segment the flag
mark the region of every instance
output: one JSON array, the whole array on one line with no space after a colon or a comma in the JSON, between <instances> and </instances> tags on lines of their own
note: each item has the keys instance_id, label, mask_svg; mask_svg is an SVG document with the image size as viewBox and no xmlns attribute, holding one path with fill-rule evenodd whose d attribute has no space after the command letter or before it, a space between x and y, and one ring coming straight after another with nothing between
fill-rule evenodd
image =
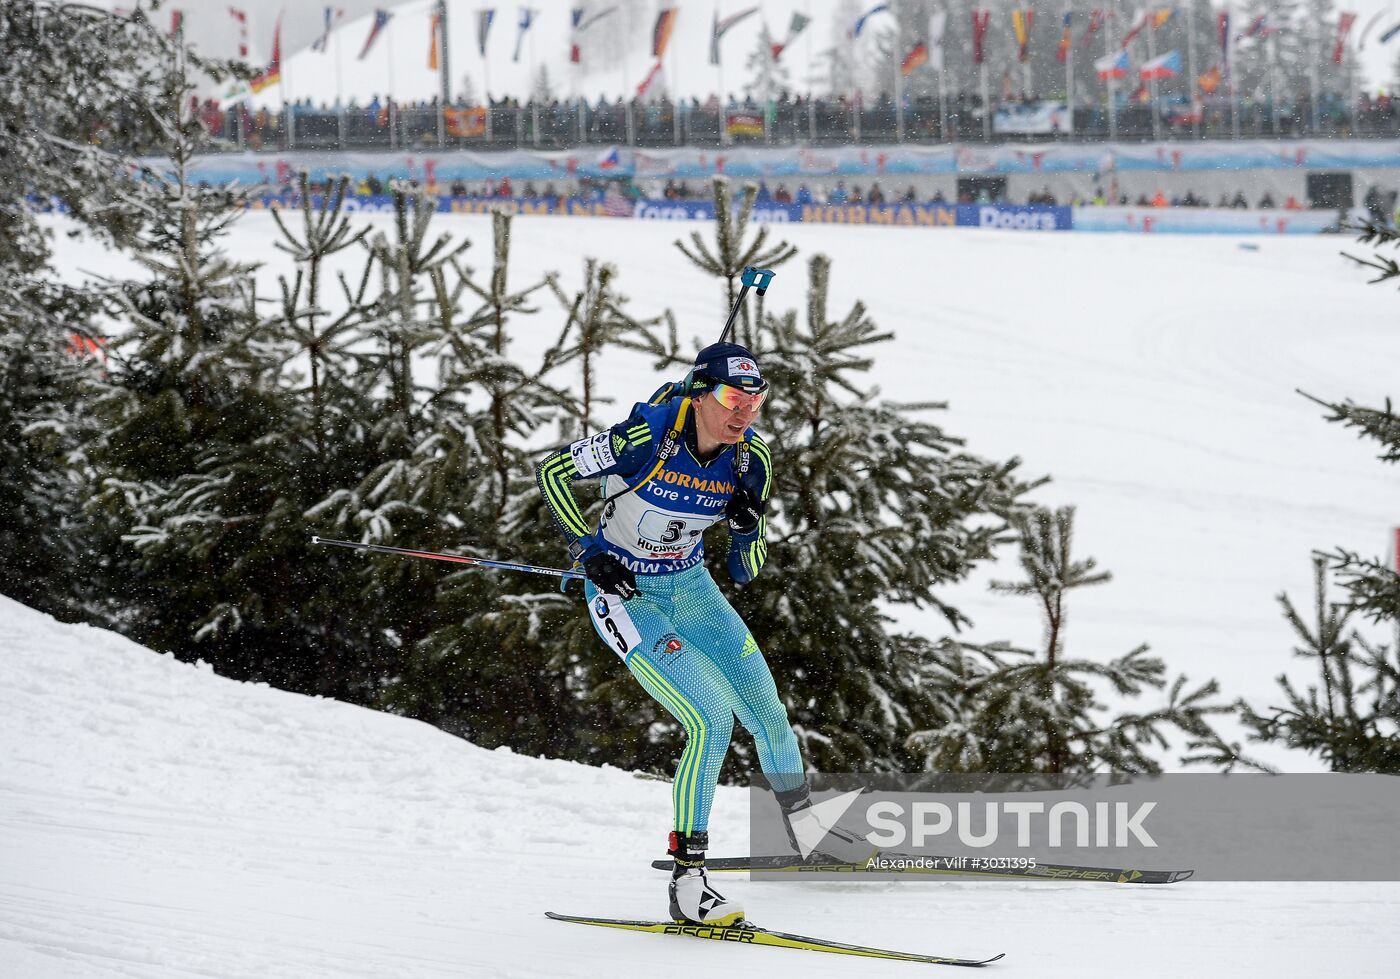
<instances>
[{"instance_id":1,"label":"flag","mask_svg":"<svg viewBox=\"0 0 1400 979\"><path fill-rule=\"evenodd\" d=\"M430 45L428 59L428 66L430 70L439 70L439 60L438 43L440 23L440 12L435 10L431 12L430 23Z\"/></svg>"},{"instance_id":2,"label":"flag","mask_svg":"<svg viewBox=\"0 0 1400 979\"><path fill-rule=\"evenodd\" d=\"M1197 83L1200 89L1207 94L1213 94L1219 88L1222 78L1221 67L1217 64L1210 69L1198 78Z\"/></svg>"},{"instance_id":3,"label":"flag","mask_svg":"<svg viewBox=\"0 0 1400 979\"><path fill-rule=\"evenodd\" d=\"M990 11L984 11L972 10L973 32L973 61L975 65L983 65L985 60L984 40L990 21Z\"/></svg>"},{"instance_id":4,"label":"flag","mask_svg":"<svg viewBox=\"0 0 1400 979\"><path fill-rule=\"evenodd\" d=\"M614 4L584 19L585 9L581 7L574 7L571 12L571 22L572 30L570 50L570 62L576 64L580 62L581 56L580 35L594 24L617 11L618 6Z\"/></svg>"},{"instance_id":5,"label":"flag","mask_svg":"<svg viewBox=\"0 0 1400 979\"><path fill-rule=\"evenodd\" d=\"M329 39L335 22L344 16L344 9L327 6L324 9L324 25L322 35L311 44L311 49L323 53L328 49Z\"/></svg>"},{"instance_id":6,"label":"flag","mask_svg":"<svg viewBox=\"0 0 1400 979\"><path fill-rule=\"evenodd\" d=\"M443 110L445 126L448 135L458 137L484 137L486 133L486 111L485 107L465 108L458 108L444 105Z\"/></svg>"},{"instance_id":7,"label":"flag","mask_svg":"<svg viewBox=\"0 0 1400 979\"><path fill-rule=\"evenodd\" d=\"M801 13L795 12L792 17L786 38L782 42L772 45L772 55L775 61L780 57L783 52L796 38L810 22L810 18Z\"/></svg>"},{"instance_id":8,"label":"flag","mask_svg":"<svg viewBox=\"0 0 1400 979\"><path fill-rule=\"evenodd\" d=\"M358 56L357 60L363 60L367 55L393 14L377 7L374 12L374 17L370 31Z\"/></svg>"},{"instance_id":9,"label":"flag","mask_svg":"<svg viewBox=\"0 0 1400 979\"><path fill-rule=\"evenodd\" d=\"M1150 10L1144 9L1134 19L1128 31L1124 37L1122 43L1123 48L1129 47L1138 34L1145 28L1150 19L1151 15Z\"/></svg>"},{"instance_id":10,"label":"flag","mask_svg":"<svg viewBox=\"0 0 1400 979\"><path fill-rule=\"evenodd\" d=\"M1085 32L1080 39L1080 45L1087 44L1102 27L1105 20L1105 12L1099 9L1094 9L1090 13Z\"/></svg>"},{"instance_id":11,"label":"flag","mask_svg":"<svg viewBox=\"0 0 1400 979\"><path fill-rule=\"evenodd\" d=\"M1034 18L1034 11L1029 9L1024 11L1019 8L1012 11L1013 28L1018 45L1018 61L1022 63L1026 62L1028 58L1028 46Z\"/></svg>"},{"instance_id":12,"label":"flag","mask_svg":"<svg viewBox=\"0 0 1400 979\"><path fill-rule=\"evenodd\" d=\"M741 21L758 12L759 7L751 7L722 19L718 17L717 8L712 22L712 34L710 47L709 64L720 65L720 42L724 34L731 28Z\"/></svg>"},{"instance_id":13,"label":"flag","mask_svg":"<svg viewBox=\"0 0 1400 979\"><path fill-rule=\"evenodd\" d=\"M750 110L731 110L726 112L726 131L731 136L763 137L765 130L763 113Z\"/></svg>"},{"instance_id":14,"label":"flag","mask_svg":"<svg viewBox=\"0 0 1400 979\"><path fill-rule=\"evenodd\" d=\"M927 44L919 40L905 56L901 63L900 69L903 76L907 76L919 67L929 62L929 53Z\"/></svg>"},{"instance_id":15,"label":"flag","mask_svg":"<svg viewBox=\"0 0 1400 979\"><path fill-rule=\"evenodd\" d=\"M1340 13L1337 28L1337 37L1333 52L1333 63L1339 65L1343 63L1346 39L1352 28L1357 17L1355 13Z\"/></svg>"},{"instance_id":16,"label":"flag","mask_svg":"<svg viewBox=\"0 0 1400 979\"><path fill-rule=\"evenodd\" d=\"M184 15L182 10L177 8L171 10L170 33L172 36L179 35L182 31Z\"/></svg>"},{"instance_id":17,"label":"flag","mask_svg":"<svg viewBox=\"0 0 1400 979\"><path fill-rule=\"evenodd\" d=\"M1072 11L1067 10L1063 15L1062 26L1062 36L1059 42L1056 54L1057 61L1062 64L1066 62L1072 43Z\"/></svg>"},{"instance_id":18,"label":"flag","mask_svg":"<svg viewBox=\"0 0 1400 979\"><path fill-rule=\"evenodd\" d=\"M280 14L275 27L271 59L264 69L250 81L249 85L253 92L259 93L274 84L280 83L280 38L281 18Z\"/></svg>"},{"instance_id":19,"label":"flag","mask_svg":"<svg viewBox=\"0 0 1400 979\"><path fill-rule=\"evenodd\" d=\"M637 90L636 94L638 98L643 97L656 77L660 74L663 66L662 60L658 58L649 72L642 81Z\"/></svg>"},{"instance_id":20,"label":"flag","mask_svg":"<svg viewBox=\"0 0 1400 979\"><path fill-rule=\"evenodd\" d=\"M653 33L652 56L660 61L663 57L674 29L678 15L678 10L674 7L669 7L661 10L658 14Z\"/></svg>"},{"instance_id":21,"label":"flag","mask_svg":"<svg viewBox=\"0 0 1400 979\"><path fill-rule=\"evenodd\" d=\"M238 48L239 58L246 60L249 54L248 39L248 18L245 10L230 6L228 9L230 16L238 22L239 37Z\"/></svg>"},{"instance_id":22,"label":"flag","mask_svg":"<svg viewBox=\"0 0 1400 979\"><path fill-rule=\"evenodd\" d=\"M1099 78L1103 80L1113 79L1126 77L1129 72L1129 58L1126 47L1115 53L1095 60L1094 66Z\"/></svg>"},{"instance_id":23,"label":"flag","mask_svg":"<svg viewBox=\"0 0 1400 979\"><path fill-rule=\"evenodd\" d=\"M852 33L852 37L859 37L868 19L880 12L886 12L890 9L887 3L878 3L856 19Z\"/></svg>"},{"instance_id":24,"label":"flag","mask_svg":"<svg viewBox=\"0 0 1400 979\"><path fill-rule=\"evenodd\" d=\"M947 19L947 10L939 9L930 15L928 40L929 52L929 64L934 71L942 72L944 68L944 58L943 43Z\"/></svg>"},{"instance_id":25,"label":"flag","mask_svg":"<svg viewBox=\"0 0 1400 979\"><path fill-rule=\"evenodd\" d=\"M1148 60L1139 68L1138 77L1145 81L1173 78L1180 74L1181 66L1180 51L1175 50Z\"/></svg>"},{"instance_id":26,"label":"flag","mask_svg":"<svg viewBox=\"0 0 1400 979\"><path fill-rule=\"evenodd\" d=\"M1155 12L1152 17L1152 28L1155 30L1161 28L1171 20L1176 11L1176 7L1170 7L1166 8L1162 8Z\"/></svg>"},{"instance_id":27,"label":"flag","mask_svg":"<svg viewBox=\"0 0 1400 979\"><path fill-rule=\"evenodd\" d=\"M616 147L612 147L598 157L597 164L598 168L605 170L616 169L621 163L620 153Z\"/></svg>"},{"instance_id":28,"label":"flag","mask_svg":"<svg viewBox=\"0 0 1400 979\"><path fill-rule=\"evenodd\" d=\"M1249 38L1257 35L1264 36L1274 31L1268 24L1268 17L1267 13L1262 13L1252 21L1240 37Z\"/></svg>"},{"instance_id":29,"label":"flag","mask_svg":"<svg viewBox=\"0 0 1400 979\"><path fill-rule=\"evenodd\" d=\"M477 10L477 30L479 53L485 59L488 36L494 19L495 12L492 7Z\"/></svg>"},{"instance_id":30,"label":"flag","mask_svg":"<svg viewBox=\"0 0 1400 979\"><path fill-rule=\"evenodd\" d=\"M1379 40L1381 44L1385 44L1399 33L1400 35L1400 22L1380 34Z\"/></svg>"},{"instance_id":31,"label":"flag","mask_svg":"<svg viewBox=\"0 0 1400 979\"><path fill-rule=\"evenodd\" d=\"M1221 59L1220 66L1222 79L1229 77L1230 36L1229 32L1230 16L1229 12L1221 12L1218 16L1218 41L1221 52Z\"/></svg>"},{"instance_id":32,"label":"flag","mask_svg":"<svg viewBox=\"0 0 1400 979\"><path fill-rule=\"evenodd\" d=\"M536 11L528 7L520 7L517 39L512 59L513 63L519 61L523 38L532 25Z\"/></svg>"}]
</instances>

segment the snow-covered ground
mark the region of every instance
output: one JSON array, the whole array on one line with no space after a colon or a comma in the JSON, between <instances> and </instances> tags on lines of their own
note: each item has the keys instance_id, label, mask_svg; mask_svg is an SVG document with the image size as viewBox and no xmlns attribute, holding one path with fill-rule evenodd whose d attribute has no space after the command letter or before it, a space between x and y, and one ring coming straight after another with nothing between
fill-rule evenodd
<instances>
[{"instance_id":1,"label":"snow-covered ground","mask_svg":"<svg viewBox=\"0 0 1400 979\"><path fill-rule=\"evenodd\" d=\"M1393 289L1365 286L1367 276L1338 253L1366 254L1349 239L1131 236L795 225L772 230L801 248L800 257L780 267L768 297L769 309L805 309L806 257L821 251L834 258L831 313L842 316L857 297L896 339L875 349L874 379L892 400L950 402L939 422L987 458L1023 457L1025 473L1054 477L1035 497L1048 505L1078 505L1076 550L1115 574L1111 584L1070 596L1068 642L1071 653L1106 658L1148 641L1173 671L1220 679L1225 693L1261 706L1280 702L1274 677L1286 670L1307 683L1313 676L1291 653L1294 642L1274 596L1285 589L1302 608L1311 609L1311 551L1339 546L1382 555L1400 518L1400 480L1367 443L1322 419L1322 410L1295 391L1374 404L1398 393L1394 365L1400 362L1400 301ZM522 216L513 223L512 286L522 286L555 269L566 289L578 287L585 256L615 261L636 315L674 309L684 337L713 338L724 314L717 284L692 266L671 244L677 237L713 233L707 223ZM973 639L1038 643L1041 626L1033 601L989 594L987 580L1018 576L1011 561L947 592L976 622ZM229 247L244 260L264 261L264 294L275 295L275 274L286 269L270 214L252 213L236 227ZM631 401L654 390L656 379L644 358L615 353L600 369L623 414ZM127 266L91 243L60 236L56 243L58 266L72 278ZM556 337L564 319L552 297L539 293L542 315L517 321L515 351L539 352ZM467 261L490 270L490 217L441 214L434 229L473 240ZM935 613L901 612L905 626L940 636L947 630ZM1305 756L1263 749L1255 753L1291 771L1317 768ZM339 255L338 267L357 271L361 258L354 252ZM387 229L387 217L363 218Z\"/></svg>"},{"instance_id":2,"label":"snow-covered ground","mask_svg":"<svg viewBox=\"0 0 1400 979\"><path fill-rule=\"evenodd\" d=\"M546 920L545 909L636 918L665 914L665 876L647 865L661 850L669 815L669 786L617 771L482 750L418 722L224 679L91 627L64 625L0 597L0 975L20 979L212 977L621 977L680 974L718 976L899 976L931 967L590 929ZM1008 952L993 973L1025 977L1392 976L1400 949L1400 884L1179 884L1163 887L953 880L889 883L757 883L738 877L724 882L758 920L774 928L889 947L966 956ZM746 837L743 791L721 788L712 833L719 841Z\"/></svg>"}]
</instances>

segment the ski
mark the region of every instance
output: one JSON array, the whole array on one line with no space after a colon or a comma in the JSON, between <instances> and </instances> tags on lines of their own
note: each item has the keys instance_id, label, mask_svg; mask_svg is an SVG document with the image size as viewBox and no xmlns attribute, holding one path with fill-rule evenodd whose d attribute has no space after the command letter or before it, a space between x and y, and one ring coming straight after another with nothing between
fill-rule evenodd
<instances>
[{"instance_id":1,"label":"ski","mask_svg":"<svg viewBox=\"0 0 1400 979\"><path fill-rule=\"evenodd\" d=\"M973 876L1101 882L1121 884L1170 884L1191 878L1194 870L1145 870L1038 863L1033 866L1008 862L999 864L992 858L920 856L900 854L880 854L868 864L852 864L799 858L795 856L708 858L705 867L710 872L834 873L904 873L934 875ZM654 869L671 871L673 862L663 859L652 862ZM873 865L876 860L889 862L883 866Z\"/></svg>"},{"instance_id":2,"label":"ski","mask_svg":"<svg viewBox=\"0 0 1400 979\"><path fill-rule=\"evenodd\" d=\"M547 917L556 920L633 931L683 936L742 944L817 951L899 961L971 967L980 967L1003 958L1004 953L986 959L976 960L902 952L830 941L763 929L746 922L734 925L701 925L671 921L640 921L566 915L547 911Z\"/></svg>"}]
</instances>

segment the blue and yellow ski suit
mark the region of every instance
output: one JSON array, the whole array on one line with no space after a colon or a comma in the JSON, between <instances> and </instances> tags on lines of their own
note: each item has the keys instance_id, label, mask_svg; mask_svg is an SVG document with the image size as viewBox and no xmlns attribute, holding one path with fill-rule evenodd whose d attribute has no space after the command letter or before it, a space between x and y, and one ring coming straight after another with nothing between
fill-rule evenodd
<instances>
[{"instance_id":1,"label":"blue and yellow ski suit","mask_svg":"<svg viewBox=\"0 0 1400 979\"><path fill-rule=\"evenodd\" d=\"M740 480L766 505L772 490L772 459L766 443L750 428L740 446L725 445L710 460L699 460L691 399L677 397L636 406L627 421L553 452L537 467L537 482L554 520L576 548L601 547L635 572L639 593L625 602L585 582L588 611L600 638L620 657L637 680L683 727L688 738L673 781L675 829L684 833L705 832L718 775L730 742L734 716L754 736L761 767L779 791L803 784L803 767L798 744L761 649L703 564L703 531L724 518L726 505ZM757 575L767 556L764 519L751 535L730 534L727 569L742 584ZM595 533L586 523L570 484L578 479L602 479L606 503Z\"/></svg>"}]
</instances>

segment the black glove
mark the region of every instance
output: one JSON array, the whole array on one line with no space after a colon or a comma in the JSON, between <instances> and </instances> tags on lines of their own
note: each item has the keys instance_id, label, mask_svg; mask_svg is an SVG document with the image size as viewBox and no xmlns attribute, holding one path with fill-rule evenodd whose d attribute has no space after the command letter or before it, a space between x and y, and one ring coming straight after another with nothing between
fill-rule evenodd
<instances>
[{"instance_id":1,"label":"black glove","mask_svg":"<svg viewBox=\"0 0 1400 979\"><path fill-rule=\"evenodd\" d=\"M749 535L755 532L766 507L763 502L741 482L736 488L725 509L731 531L740 535Z\"/></svg>"},{"instance_id":2,"label":"black glove","mask_svg":"<svg viewBox=\"0 0 1400 979\"><path fill-rule=\"evenodd\" d=\"M584 570L587 577L599 590L607 594L617 595L625 601L638 594L634 573L610 553L599 553L584 560Z\"/></svg>"}]
</instances>

